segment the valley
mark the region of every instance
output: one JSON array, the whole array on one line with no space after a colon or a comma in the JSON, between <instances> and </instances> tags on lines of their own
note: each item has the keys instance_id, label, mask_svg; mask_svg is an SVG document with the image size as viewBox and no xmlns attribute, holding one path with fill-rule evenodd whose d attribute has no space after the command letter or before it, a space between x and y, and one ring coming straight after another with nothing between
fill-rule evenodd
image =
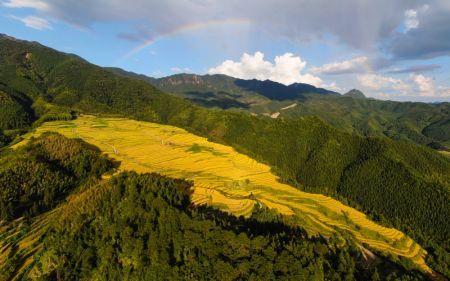
<instances>
[{"instance_id":1,"label":"valley","mask_svg":"<svg viewBox=\"0 0 450 281\"><path fill-rule=\"evenodd\" d=\"M337 201L323 195L303 192L293 187L279 182L277 177L271 173L270 167L237 152L230 147L208 141L206 138L196 136L176 127L120 118L104 118L84 115L75 120L48 122L39 127L32 133L25 135L25 139L36 137L47 131L56 132L71 138L79 138L100 148L102 152L121 162L120 171L154 172L177 178L184 178L194 182L193 203L198 205L205 204L238 216L249 216L255 204L267 207L292 218L296 223L306 229L310 235L319 235L329 236L336 233L347 234L358 242L384 254L407 258L423 271L428 273L432 272L424 260L426 251L411 239L398 230L381 226L368 219L364 214ZM14 146L17 147L25 144L26 140Z\"/></svg>"}]
</instances>

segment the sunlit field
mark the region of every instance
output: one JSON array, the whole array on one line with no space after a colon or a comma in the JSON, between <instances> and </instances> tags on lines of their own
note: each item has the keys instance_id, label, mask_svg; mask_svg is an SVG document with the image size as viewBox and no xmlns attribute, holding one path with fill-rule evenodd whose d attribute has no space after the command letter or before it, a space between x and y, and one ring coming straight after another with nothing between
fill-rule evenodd
<instances>
[{"instance_id":1,"label":"sunlit field","mask_svg":"<svg viewBox=\"0 0 450 281\"><path fill-rule=\"evenodd\" d=\"M15 146L23 145L26 140L48 131L58 132L68 137L79 138L96 146L111 157L121 162L120 170L133 170L139 172L154 172L173 177L194 181L192 200L193 204L206 204L238 216L250 216L254 205L266 206L292 218L312 235L319 234L327 236L333 233L349 233L362 245L367 245L371 249L397 256L402 256L410 259L425 272L432 272L424 262L425 250L401 232L391 228L383 227L373 222L360 212L324 195L306 193L286 184L280 183L275 175L271 173L270 167L237 152L233 148L210 142L205 138L197 136L175 127L118 118L102 118L90 116L84 116L72 121L58 121L45 123L34 132L25 136L25 140ZM34 243L31 239L28 243Z\"/></svg>"}]
</instances>

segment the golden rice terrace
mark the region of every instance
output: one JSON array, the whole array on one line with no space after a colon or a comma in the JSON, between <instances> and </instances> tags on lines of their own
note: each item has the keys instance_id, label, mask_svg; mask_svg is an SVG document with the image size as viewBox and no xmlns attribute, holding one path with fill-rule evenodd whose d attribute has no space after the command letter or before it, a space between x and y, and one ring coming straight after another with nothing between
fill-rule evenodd
<instances>
[{"instance_id":1,"label":"golden rice terrace","mask_svg":"<svg viewBox=\"0 0 450 281\"><path fill-rule=\"evenodd\" d=\"M83 116L74 121L59 121L46 123L26 138L39 135L46 131L54 131L73 138L80 138L98 147L104 152L121 162L120 170L133 170L139 172L153 172L194 181L194 191L191 200L196 204L207 204L236 215L249 216L255 204L266 206L292 218L312 235L319 233L326 236L339 232L349 232L360 244L364 243L373 249L397 256L401 256L410 259L425 272L432 272L423 259L427 252L411 239L398 230L381 226L373 222L360 212L324 195L306 193L286 184L280 183L275 175L271 173L270 167L237 152L233 148L212 142L176 127L119 118L101 118L90 116Z\"/></svg>"}]
</instances>

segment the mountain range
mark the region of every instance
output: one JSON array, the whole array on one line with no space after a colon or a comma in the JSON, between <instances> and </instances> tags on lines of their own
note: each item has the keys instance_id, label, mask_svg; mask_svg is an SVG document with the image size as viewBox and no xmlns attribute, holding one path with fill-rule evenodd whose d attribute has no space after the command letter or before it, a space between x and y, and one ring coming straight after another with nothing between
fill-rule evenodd
<instances>
[{"instance_id":1,"label":"mountain range","mask_svg":"<svg viewBox=\"0 0 450 281\"><path fill-rule=\"evenodd\" d=\"M232 254L247 252L245 246L227 254L206 251L221 244L220 232L227 233L226 245L252 245L261 249L260 258L282 260L275 268L266 269L270 274L295 278L343 280L352 279L403 278L407 280L437 279L450 276L449 269L450 158L432 149L447 150L449 145L449 104L405 103L373 100L355 89L344 95L305 84L284 85L271 81L243 80L221 75L200 75L183 74L156 79L119 70L96 66L76 56L60 52L34 42L23 41L2 35L0 39L0 144L4 147L0 156L0 201L2 226L0 264L3 276L27 278L29 272L40 272L49 279L110 278L150 278L159 272L176 272L202 279L211 266L205 257L214 257L213 273L217 279L229 268L236 268L241 256ZM178 127L212 142L220 143L271 167L282 182L301 190L333 197L362 212L378 223L399 229L419 243L426 251L407 257L378 253L380 263L362 265L360 245L353 244L357 237L343 231L329 241L319 235L307 240L308 235L296 236L301 231L276 214L255 211L254 220L237 220L215 210L190 208L187 187L190 183L154 175L118 174L108 181L116 165L112 159L103 159L97 148L85 143L73 143L60 136L45 136L18 150L10 147L23 141L23 134L38 129L44 122L72 120L85 115L115 118L127 118ZM251 268L260 262L267 266L272 265L243 254L249 263L235 272L250 279ZM412 260L423 255L432 271L423 273ZM57 219L51 215L74 211L74 216L62 216L61 224L48 222ZM288 270L289 264L296 263L307 271L294 273ZM206 242L207 234L198 232L203 227L211 229L215 236ZM51 231L42 233L38 230L51 224ZM268 225L276 225L272 230L259 233ZM158 237L162 241L159 247L150 237ZM195 247L181 247L188 244L190 236ZM264 275L262 268L255 279ZM177 236L185 231L186 237Z\"/></svg>"},{"instance_id":2,"label":"mountain range","mask_svg":"<svg viewBox=\"0 0 450 281\"><path fill-rule=\"evenodd\" d=\"M157 79L117 69L111 68L112 71L118 74L143 80L153 85L163 91L191 101L198 105L210 108L235 109L244 110L251 113L275 118L294 118L304 116L317 116L339 129L365 136L384 136L396 140L406 140L425 145L438 150L448 150L450 146L450 103L431 104L415 102L404 102L384 101L368 98L359 90L354 89L342 95L336 92L312 86L307 84L295 83L288 86L268 80L264 81L239 79L223 75L212 75L178 74Z\"/></svg>"}]
</instances>

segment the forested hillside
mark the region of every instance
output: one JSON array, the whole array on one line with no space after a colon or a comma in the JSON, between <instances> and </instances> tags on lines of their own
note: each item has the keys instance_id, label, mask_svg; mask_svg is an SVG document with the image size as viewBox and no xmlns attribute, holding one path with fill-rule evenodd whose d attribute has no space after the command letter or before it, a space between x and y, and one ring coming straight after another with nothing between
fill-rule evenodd
<instances>
[{"instance_id":1,"label":"forested hillside","mask_svg":"<svg viewBox=\"0 0 450 281\"><path fill-rule=\"evenodd\" d=\"M35 105L41 103L50 107L55 106L63 111L68 108L77 112L113 114L178 126L217 142L228 144L240 151L270 165L286 181L308 191L327 194L338 198L368 213L386 224L391 224L404 231L428 249L431 254L430 266L450 276L447 266L449 262L448 249L449 210L450 160L428 148L404 142L395 142L388 139L360 137L339 131L315 117L308 117L278 120L250 116L245 113L236 113L204 109L178 98L165 94L141 80L119 76L101 68L90 64L74 56L63 54L34 43L20 41L2 36L0 40L0 80L3 92L24 94L32 103L30 115L36 121L38 115ZM73 113L69 111L62 116L71 117ZM3 123L12 124L8 118Z\"/></svg>"},{"instance_id":2,"label":"forested hillside","mask_svg":"<svg viewBox=\"0 0 450 281\"><path fill-rule=\"evenodd\" d=\"M224 75L211 75L179 74L157 79L124 71L119 69L111 69L114 73L146 81L164 91L189 100L199 105L212 108L234 109L241 109L257 114L269 116L278 112L277 118L295 118L303 116L317 116L339 129L364 136L379 136L388 137L395 140L406 140L423 145L427 145L433 149L446 150L450 149L450 103L430 104L415 102L404 102L384 101L366 98L363 93L357 90L353 90L343 95L306 84L297 83L287 86L271 81L245 80L235 78Z\"/></svg>"},{"instance_id":3,"label":"forested hillside","mask_svg":"<svg viewBox=\"0 0 450 281\"><path fill-rule=\"evenodd\" d=\"M6 136L3 131L3 130L0 130L0 149L5 146L12 141L11 140L8 136Z\"/></svg>"},{"instance_id":4,"label":"forested hillside","mask_svg":"<svg viewBox=\"0 0 450 281\"><path fill-rule=\"evenodd\" d=\"M119 174L108 181L93 182L72 192L70 197L56 209L44 214L45 219L30 216L19 223L1 226L6 236L0 236L0 244L9 257L5 260L0 257L0 280L83 280L208 280L324 280L424 280L424 276L414 271L408 271L380 258L375 262L367 260L361 255L357 246L351 243L345 245L334 239L329 240L319 237L308 237L303 229L291 226L288 219L264 209L256 209L250 219L237 218L207 207L193 207L190 203L190 193L191 183L154 174L139 175L132 172ZM56 136L64 143L61 155L68 158L69 140ZM45 183L45 179L36 178L37 184ZM91 174L97 173L92 167L86 171ZM34 144L24 149L35 150ZM48 136L38 141L47 142Z\"/></svg>"},{"instance_id":5,"label":"forested hillside","mask_svg":"<svg viewBox=\"0 0 450 281\"><path fill-rule=\"evenodd\" d=\"M126 77L130 77L142 80L148 82L163 91L189 100L199 105L207 107L215 107L224 109L233 108L238 108L249 109L253 106L257 105L270 103L272 101L281 101L303 99L305 94L313 94L332 96L340 95L338 93L321 88L317 88L308 84L296 83L288 86L268 80L264 81L239 79L224 75L212 75L178 74L158 79L125 71L117 68L107 68L112 72Z\"/></svg>"},{"instance_id":6,"label":"forested hillside","mask_svg":"<svg viewBox=\"0 0 450 281\"><path fill-rule=\"evenodd\" d=\"M44 243L46 250L42 256L49 258L64 257L47 276L58 276L64 280L87 279L114 280L119 279L159 280L163 279L174 280L274 280L278 279L295 280L338 280L369 279L373 276L389 280L396 278L421 280L420 276L414 273L406 275L397 269L385 263L375 268L367 269L360 263L358 251L353 247L340 247L333 241L329 241L319 238L309 239L302 229L291 227L283 223L283 219L265 210L256 210L251 219L239 219L208 208L189 208L190 183L151 174L138 175L134 173L123 173L111 180L108 184L107 191L93 203L97 207L66 219L62 225L54 227ZM69 227L75 228L79 231L65 231Z\"/></svg>"},{"instance_id":7,"label":"forested hillside","mask_svg":"<svg viewBox=\"0 0 450 281\"><path fill-rule=\"evenodd\" d=\"M30 123L32 116L30 116L30 109L31 101L24 96L14 95L10 95L0 90L0 109L1 107L0 116L0 129L4 129L19 128L23 127Z\"/></svg>"},{"instance_id":8,"label":"forested hillside","mask_svg":"<svg viewBox=\"0 0 450 281\"><path fill-rule=\"evenodd\" d=\"M303 116L317 116L339 129L364 136L379 136L386 137L396 140L403 140L428 146L438 150L448 150L450 146L450 122L450 103L430 104L415 102L405 102L383 101L352 96L322 96L310 94L305 96L305 100L297 102L296 106L282 111L280 108L285 107L287 103L272 102L265 105L252 107L252 111L257 113L270 112L280 112L283 118L297 118Z\"/></svg>"},{"instance_id":9,"label":"forested hillside","mask_svg":"<svg viewBox=\"0 0 450 281\"><path fill-rule=\"evenodd\" d=\"M42 138L31 141L27 146L6 154L0 158L0 220L12 220L22 217L33 217L54 207L78 186L91 178L97 178L102 174L113 168L113 163L105 157L101 155L99 151L78 140L68 139L58 134L48 134Z\"/></svg>"}]
</instances>

